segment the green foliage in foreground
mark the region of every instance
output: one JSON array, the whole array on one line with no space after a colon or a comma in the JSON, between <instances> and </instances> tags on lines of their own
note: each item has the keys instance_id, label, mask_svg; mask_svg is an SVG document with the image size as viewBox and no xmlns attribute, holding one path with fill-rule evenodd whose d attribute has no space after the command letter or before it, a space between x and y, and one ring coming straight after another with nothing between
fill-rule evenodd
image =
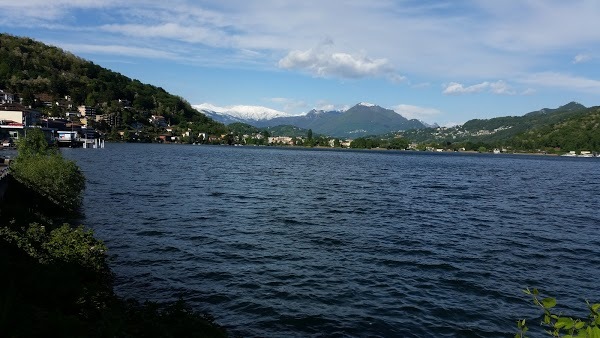
<instances>
[{"instance_id":1,"label":"green foliage in foreground","mask_svg":"<svg viewBox=\"0 0 600 338\"><path fill-rule=\"evenodd\" d=\"M586 319L578 319L558 314L553 310L557 304L556 299L551 297L542 298L537 289L530 290L526 289L524 293L531 296L534 304L542 309L544 313L541 325L545 328L547 333L552 337L575 338L600 338L600 303L592 304L586 302L590 313ZM525 319L517 321L518 331L514 338L524 338L529 330Z\"/></svg>"},{"instance_id":2,"label":"green foliage in foreground","mask_svg":"<svg viewBox=\"0 0 600 338\"><path fill-rule=\"evenodd\" d=\"M102 242L94 238L91 231L65 224L55 228L37 223L21 226L14 222L0 225L0 269L2 276L0 280L0 335L12 337L46 336L85 337L226 337L225 331L214 323L211 317L191 310L183 301L163 305L149 302L142 304L132 300L123 300L114 295L112 287L113 277L107 265L106 248Z\"/></svg>"},{"instance_id":3,"label":"green foliage in foreground","mask_svg":"<svg viewBox=\"0 0 600 338\"><path fill-rule=\"evenodd\" d=\"M26 136L18 141L17 148L19 153L11 167L11 172L16 179L45 196L52 201L68 210L75 210L80 207L82 200L82 195L85 188L85 177L76 164L72 161L64 159L60 153L55 149L49 147L41 130L37 128L28 129Z\"/></svg>"},{"instance_id":4,"label":"green foliage in foreground","mask_svg":"<svg viewBox=\"0 0 600 338\"><path fill-rule=\"evenodd\" d=\"M58 262L77 265L85 269L98 272L107 271L105 251L106 253L106 247L102 242L94 238L91 230L86 231L82 226L75 228L66 223L55 229L48 231L46 226L37 223L33 223L26 227L0 227L0 234L1 238L10 244L15 246L21 250L41 264L52 264Z\"/></svg>"}]
</instances>

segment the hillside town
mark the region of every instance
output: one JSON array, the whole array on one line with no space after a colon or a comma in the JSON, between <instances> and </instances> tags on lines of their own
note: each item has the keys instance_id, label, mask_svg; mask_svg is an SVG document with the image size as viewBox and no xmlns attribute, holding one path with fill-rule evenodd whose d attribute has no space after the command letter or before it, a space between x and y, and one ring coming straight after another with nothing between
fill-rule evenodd
<instances>
[{"instance_id":1,"label":"hillside town","mask_svg":"<svg viewBox=\"0 0 600 338\"><path fill-rule=\"evenodd\" d=\"M250 145L277 145L284 146L305 145L312 140L304 136L291 137L271 134L267 132L239 133L230 132L217 134L194 130L191 121L188 127L177 125L171 125L170 121L163 116L150 113L140 114L151 116L145 121L136 121L128 125L123 124L122 113L136 111L128 100L117 100L118 109L108 113L103 112L103 104L93 106L75 105L69 95L57 98L45 93L34 95L33 104L25 105L21 96L0 89L0 139L2 147L13 147L16 141L26 132L27 128L42 128L49 143L62 147L75 147L94 148L103 147L105 140L133 142L174 143ZM317 146L342 147L350 147L351 140L343 140L320 137Z\"/></svg>"},{"instance_id":2,"label":"hillside town","mask_svg":"<svg viewBox=\"0 0 600 338\"><path fill-rule=\"evenodd\" d=\"M93 127L94 123L107 119L115 124L114 117L108 116L96 115L93 107L83 105L75 107L68 96L55 100L46 94L35 95L35 105L24 105L19 95L0 90L0 138L3 147L12 147L19 138L26 133L27 128L41 128L50 144L54 144L63 147L103 147L104 141L100 134ZM44 109L34 108L35 107L64 110L64 116L49 116L44 113Z\"/></svg>"}]
</instances>

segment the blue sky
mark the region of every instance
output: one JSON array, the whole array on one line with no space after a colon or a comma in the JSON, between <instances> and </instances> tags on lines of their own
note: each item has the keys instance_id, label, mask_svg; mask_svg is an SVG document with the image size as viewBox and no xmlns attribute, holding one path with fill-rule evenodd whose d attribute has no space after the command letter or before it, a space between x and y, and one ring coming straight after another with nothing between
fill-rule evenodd
<instances>
[{"instance_id":1,"label":"blue sky","mask_svg":"<svg viewBox=\"0 0 600 338\"><path fill-rule=\"evenodd\" d=\"M219 1L187 0L156 1L152 0L44 0L10 1L0 0L0 32L29 37L60 47L95 63L146 83L154 84L195 104L208 103L219 106L247 105L267 107L295 114L317 109L340 109L362 102L370 102L395 110L404 116L444 125L464 122L470 119L522 114L545 107L554 108L574 100L590 107L600 104L600 0L504 0L500 1L474 0L354 0L302 1L280 0L223 0Z\"/></svg>"}]
</instances>

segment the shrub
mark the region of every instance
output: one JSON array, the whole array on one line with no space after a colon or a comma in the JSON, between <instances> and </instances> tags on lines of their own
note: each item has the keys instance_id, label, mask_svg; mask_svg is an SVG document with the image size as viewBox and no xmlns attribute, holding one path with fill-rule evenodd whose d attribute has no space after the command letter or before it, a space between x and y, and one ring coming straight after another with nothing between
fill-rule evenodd
<instances>
[{"instance_id":1,"label":"shrub","mask_svg":"<svg viewBox=\"0 0 600 338\"><path fill-rule=\"evenodd\" d=\"M76 210L81 206L83 193L85 186L85 177L76 164L72 161L64 159L56 149L50 148L45 140L43 133L40 129L34 128L28 131L27 135L18 142L18 154L11 166L11 171L14 177L19 181L37 191L59 205L69 210Z\"/></svg>"}]
</instances>

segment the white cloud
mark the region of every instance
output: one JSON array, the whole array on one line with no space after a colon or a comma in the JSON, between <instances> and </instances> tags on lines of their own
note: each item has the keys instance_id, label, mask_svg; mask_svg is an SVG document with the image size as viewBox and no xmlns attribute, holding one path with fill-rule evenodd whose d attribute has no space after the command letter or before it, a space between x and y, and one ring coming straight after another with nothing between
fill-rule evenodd
<instances>
[{"instance_id":1,"label":"white cloud","mask_svg":"<svg viewBox=\"0 0 600 338\"><path fill-rule=\"evenodd\" d=\"M106 32L117 33L132 37L153 38L162 38L182 41L190 43L200 43L215 47L222 47L227 46L231 43L227 36L222 31L199 26L183 26L178 23L165 23L156 25L134 24L113 24L100 26L99 29Z\"/></svg>"},{"instance_id":2,"label":"white cloud","mask_svg":"<svg viewBox=\"0 0 600 338\"><path fill-rule=\"evenodd\" d=\"M490 88L491 92L495 94L508 95L515 95L516 91L510 87L507 83L501 80L499 80L499 81L491 83L490 84Z\"/></svg>"},{"instance_id":3,"label":"white cloud","mask_svg":"<svg viewBox=\"0 0 600 338\"><path fill-rule=\"evenodd\" d=\"M528 88L524 90L521 93L521 95L526 96L532 95L536 93L537 91L534 89L532 88Z\"/></svg>"},{"instance_id":4,"label":"white cloud","mask_svg":"<svg viewBox=\"0 0 600 338\"><path fill-rule=\"evenodd\" d=\"M575 56L572 62L574 64L578 64L587 62L591 60L592 59L591 55L587 54L579 54Z\"/></svg>"},{"instance_id":5,"label":"white cloud","mask_svg":"<svg viewBox=\"0 0 600 338\"><path fill-rule=\"evenodd\" d=\"M319 105L314 108L315 109L317 110L330 111L336 110L336 106L332 104L321 104L323 105Z\"/></svg>"},{"instance_id":6,"label":"white cloud","mask_svg":"<svg viewBox=\"0 0 600 338\"><path fill-rule=\"evenodd\" d=\"M431 85L431 83L427 82L422 82L424 83L419 83L411 85L412 88L429 88Z\"/></svg>"},{"instance_id":7,"label":"white cloud","mask_svg":"<svg viewBox=\"0 0 600 338\"><path fill-rule=\"evenodd\" d=\"M417 106L404 104L401 104L396 106L392 107L393 110L404 117L410 119L417 119L427 121L431 121L432 118L443 113L439 110L434 108Z\"/></svg>"},{"instance_id":8,"label":"white cloud","mask_svg":"<svg viewBox=\"0 0 600 338\"><path fill-rule=\"evenodd\" d=\"M320 100L318 101L317 101L313 108L313 109L326 111L333 111L335 110L340 111L344 111L349 110L350 106L345 104L341 105L332 103L327 100Z\"/></svg>"},{"instance_id":9,"label":"white cloud","mask_svg":"<svg viewBox=\"0 0 600 338\"><path fill-rule=\"evenodd\" d=\"M494 94L505 95L515 95L516 91L511 87L503 80L501 80L494 82L487 82L487 81L477 84L465 87L462 83L452 82L444 86L443 94L448 95L457 95L478 93L485 92L489 92Z\"/></svg>"},{"instance_id":10,"label":"white cloud","mask_svg":"<svg viewBox=\"0 0 600 338\"><path fill-rule=\"evenodd\" d=\"M329 47L334 44L329 40L313 48L303 51L297 50L291 51L277 63L279 67L285 69L296 69L308 71L315 76L320 77L362 78L367 77L387 76L392 80L396 82L404 78L396 73L386 58L372 59L364 55L354 55L347 53L330 51Z\"/></svg>"},{"instance_id":11,"label":"white cloud","mask_svg":"<svg viewBox=\"0 0 600 338\"><path fill-rule=\"evenodd\" d=\"M519 80L519 81L526 84L548 87L552 87L570 90L574 90L594 94L600 94L600 81L572 75L555 72L542 72L523 76Z\"/></svg>"},{"instance_id":12,"label":"white cloud","mask_svg":"<svg viewBox=\"0 0 600 338\"><path fill-rule=\"evenodd\" d=\"M447 122L442 125L442 127L446 127L449 128L454 127L460 125L462 125L466 122L455 122L449 121L451 122Z\"/></svg>"},{"instance_id":13,"label":"white cloud","mask_svg":"<svg viewBox=\"0 0 600 338\"><path fill-rule=\"evenodd\" d=\"M335 77L349 79L372 77L384 77L394 82L406 81L405 75L416 81L447 82L460 78L465 83L478 83L469 85L453 82L444 88L444 94L455 95L486 92L506 95L521 94L523 89L513 89L505 83L483 82L479 79L505 78L514 83L513 77L545 70L551 73L564 66L564 50L586 51L573 57L572 64L584 64L600 52L600 21L596 18L600 8L600 1L587 0L559 1L525 0L441 2L433 4L410 1L315 1L288 1L272 0L250 1L229 0L217 2L208 0L155 1L151 0L54 0L34 0L20 1L0 0L0 27L22 33L35 32L34 38L44 41L59 36L64 40L56 45L71 44L74 52L78 44L104 46L85 52L108 54L160 58L196 65L234 68L271 69L278 66L282 69L301 70L318 77ZM324 36L331 36L327 44L313 47ZM548 25L548 22L563 22L567 17L569 25ZM589 84L570 89L589 91ZM577 71L586 71L582 65Z\"/></svg>"},{"instance_id":14,"label":"white cloud","mask_svg":"<svg viewBox=\"0 0 600 338\"><path fill-rule=\"evenodd\" d=\"M105 54L147 58L168 59L175 60L180 58L175 54L167 51L148 48L119 45L104 45L82 44L57 43L54 44L64 49L72 52L76 54L79 53L88 53Z\"/></svg>"},{"instance_id":15,"label":"white cloud","mask_svg":"<svg viewBox=\"0 0 600 338\"><path fill-rule=\"evenodd\" d=\"M452 82L444 86L443 94L450 95L457 95L466 94L477 93L481 92L485 90L490 86L490 82L484 82L477 84L465 87L461 84L456 82Z\"/></svg>"},{"instance_id":16,"label":"white cloud","mask_svg":"<svg viewBox=\"0 0 600 338\"><path fill-rule=\"evenodd\" d=\"M308 106L305 101L288 98L277 97L268 99L268 101L278 104L282 110L290 114L295 114L307 108Z\"/></svg>"}]
</instances>

